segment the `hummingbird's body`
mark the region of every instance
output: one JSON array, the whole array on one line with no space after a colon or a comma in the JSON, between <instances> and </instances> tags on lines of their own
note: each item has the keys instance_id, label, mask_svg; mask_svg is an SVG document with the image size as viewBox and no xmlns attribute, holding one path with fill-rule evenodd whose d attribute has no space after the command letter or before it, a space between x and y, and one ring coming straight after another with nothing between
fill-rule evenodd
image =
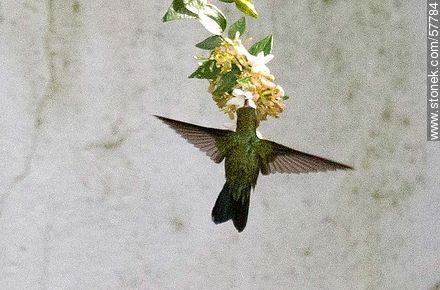
<instances>
[{"instance_id":1,"label":"hummingbird's body","mask_svg":"<svg viewBox=\"0 0 440 290\"><path fill-rule=\"evenodd\" d=\"M258 144L259 140L256 134L257 122L254 109L250 108L243 108L238 115L236 132L229 134L225 138L225 168L226 182L217 200L212 212L212 218L215 223L221 223L232 219L235 227L241 232L246 225L248 213L251 189L255 188L260 169L259 164Z\"/></svg>"},{"instance_id":2,"label":"hummingbird's body","mask_svg":"<svg viewBox=\"0 0 440 290\"><path fill-rule=\"evenodd\" d=\"M218 164L225 158L225 171L226 181L219 195L212 211L212 219L216 224L225 222L232 219L235 227L240 232L246 227L251 189L255 188L259 174L267 175L271 173L302 173L341 169L351 169L351 167L292 149L276 143L258 138L256 132L258 125L254 108L244 107L237 110L237 124L235 132L231 131L203 127L178 121L156 116L195 146L204 151Z\"/></svg>"}]
</instances>

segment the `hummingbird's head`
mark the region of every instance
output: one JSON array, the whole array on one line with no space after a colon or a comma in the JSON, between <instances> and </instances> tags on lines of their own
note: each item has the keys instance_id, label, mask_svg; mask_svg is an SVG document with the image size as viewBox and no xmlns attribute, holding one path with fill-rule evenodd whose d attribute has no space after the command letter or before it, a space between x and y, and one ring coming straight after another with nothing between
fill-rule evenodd
<instances>
[{"instance_id":1,"label":"hummingbird's head","mask_svg":"<svg viewBox=\"0 0 440 290\"><path fill-rule=\"evenodd\" d=\"M258 125L258 124L256 116L256 110L253 108L249 106L245 106L243 107L238 109L237 112L237 131L242 130L251 130L255 131Z\"/></svg>"}]
</instances>

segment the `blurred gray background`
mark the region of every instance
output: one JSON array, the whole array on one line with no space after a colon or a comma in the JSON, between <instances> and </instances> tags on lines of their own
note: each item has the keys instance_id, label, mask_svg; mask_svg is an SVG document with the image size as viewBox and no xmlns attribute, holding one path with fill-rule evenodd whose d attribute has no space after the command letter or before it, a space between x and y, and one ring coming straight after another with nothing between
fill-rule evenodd
<instances>
[{"instance_id":1,"label":"blurred gray background","mask_svg":"<svg viewBox=\"0 0 440 290\"><path fill-rule=\"evenodd\" d=\"M439 143L426 143L425 3L414 0L354 0L254 1L261 17L257 22L249 18L249 36L257 39L273 33L275 59L269 64L273 74L291 97L281 118L268 120L260 127L264 136L291 147L353 165L356 171L297 175L276 175L261 177L252 198L248 227L239 235L230 222L216 227L210 220L211 209L224 182L224 167L216 164L150 115L156 114L221 129L229 120L215 105L207 91L207 81L186 79L197 65L193 55L204 55L193 45L209 35L198 22L190 20L163 24L161 18L171 1L0 0L0 235L0 289L335 289L434 289L440 281L440 246ZM241 17L235 8L216 1L231 22Z\"/></svg>"}]
</instances>

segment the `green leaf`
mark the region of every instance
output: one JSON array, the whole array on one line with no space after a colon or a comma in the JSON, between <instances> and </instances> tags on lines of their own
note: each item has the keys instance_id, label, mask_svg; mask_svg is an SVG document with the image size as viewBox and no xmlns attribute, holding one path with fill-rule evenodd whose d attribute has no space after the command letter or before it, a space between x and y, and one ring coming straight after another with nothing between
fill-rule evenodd
<instances>
[{"instance_id":1,"label":"green leaf","mask_svg":"<svg viewBox=\"0 0 440 290\"><path fill-rule=\"evenodd\" d=\"M234 0L219 0L219 1L227 3L233 3L236 1Z\"/></svg>"},{"instance_id":2,"label":"green leaf","mask_svg":"<svg viewBox=\"0 0 440 290\"><path fill-rule=\"evenodd\" d=\"M282 97L281 97L283 101L284 99L284 101L289 99L290 97L287 95L286 95Z\"/></svg>"},{"instance_id":3,"label":"green leaf","mask_svg":"<svg viewBox=\"0 0 440 290\"><path fill-rule=\"evenodd\" d=\"M207 0L173 0L172 4L162 19L164 22L181 19L198 18L202 25L210 32L217 35L221 35L225 29L227 24L226 19L224 15L215 5L207 4Z\"/></svg>"},{"instance_id":4,"label":"green leaf","mask_svg":"<svg viewBox=\"0 0 440 290\"><path fill-rule=\"evenodd\" d=\"M253 86L251 82L251 77L247 77L239 80L237 80L237 82L243 90L250 91L252 90L252 86Z\"/></svg>"},{"instance_id":5,"label":"green leaf","mask_svg":"<svg viewBox=\"0 0 440 290\"><path fill-rule=\"evenodd\" d=\"M241 86L245 86L248 85L248 84L251 79L251 77L247 77L239 80L237 80L237 83L241 85Z\"/></svg>"},{"instance_id":6,"label":"green leaf","mask_svg":"<svg viewBox=\"0 0 440 290\"><path fill-rule=\"evenodd\" d=\"M216 35L221 35L225 29L227 24L227 23L226 19L224 15L216 6L210 4L206 4L208 5L205 5L204 9L199 12L198 16L199 20L204 27L210 32Z\"/></svg>"},{"instance_id":7,"label":"green leaf","mask_svg":"<svg viewBox=\"0 0 440 290\"><path fill-rule=\"evenodd\" d=\"M216 61L214 60L208 60L203 63L198 67L196 71L189 76L189 78L208 79L214 79L220 73L220 69L216 67Z\"/></svg>"},{"instance_id":8,"label":"green leaf","mask_svg":"<svg viewBox=\"0 0 440 290\"><path fill-rule=\"evenodd\" d=\"M229 36L229 38L234 39L237 32L239 32L241 37L245 32L246 30L246 21L245 17L243 17L241 18L230 26L228 34Z\"/></svg>"},{"instance_id":9,"label":"green leaf","mask_svg":"<svg viewBox=\"0 0 440 290\"><path fill-rule=\"evenodd\" d=\"M249 53L256 56L257 55L261 52L263 51L265 56L271 53L272 49L273 41L273 37L272 35L268 35L268 36L261 40L256 43L249 48Z\"/></svg>"},{"instance_id":10,"label":"green leaf","mask_svg":"<svg viewBox=\"0 0 440 290\"><path fill-rule=\"evenodd\" d=\"M182 1L184 2L184 7L195 14L199 14L207 5L207 0L179 0Z\"/></svg>"},{"instance_id":11,"label":"green leaf","mask_svg":"<svg viewBox=\"0 0 440 290\"><path fill-rule=\"evenodd\" d=\"M196 44L195 46L198 48L208 50L212 50L221 45L222 41L223 41L221 37L217 35L215 35L210 37L209 37L201 42Z\"/></svg>"},{"instance_id":12,"label":"green leaf","mask_svg":"<svg viewBox=\"0 0 440 290\"><path fill-rule=\"evenodd\" d=\"M231 71L225 74L219 81L217 87L214 92L213 94L216 95L222 95L227 92L231 91L233 87L237 84L237 75L240 71L239 67L234 66Z\"/></svg>"},{"instance_id":13,"label":"green leaf","mask_svg":"<svg viewBox=\"0 0 440 290\"><path fill-rule=\"evenodd\" d=\"M182 19L192 19L197 18L200 11L204 9L207 4L207 0L173 0L172 4L166 13L162 18L163 22Z\"/></svg>"},{"instance_id":14,"label":"green leaf","mask_svg":"<svg viewBox=\"0 0 440 290\"><path fill-rule=\"evenodd\" d=\"M258 17L258 14L256 10L254 5L248 0L235 0L236 7L245 14L253 17L256 18Z\"/></svg>"},{"instance_id":15,"label":"green leaf","mask_svg":"<svg viewBox=\"0 0 440 290\"><path fill-rule=\"evenodd\" d=\"M182 19L191 19L197 18L197 13L195 13L191 11L186 8L184 0L173 0L173 1L171 5L164 16L163 15L162 21L165 22Z\"/></svg>"}]
</instances>

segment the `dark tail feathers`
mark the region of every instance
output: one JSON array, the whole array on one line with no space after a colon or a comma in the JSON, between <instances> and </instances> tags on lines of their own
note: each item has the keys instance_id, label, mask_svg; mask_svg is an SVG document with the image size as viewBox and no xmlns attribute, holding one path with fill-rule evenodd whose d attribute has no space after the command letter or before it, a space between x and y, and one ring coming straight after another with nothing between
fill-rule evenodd
<instances>
[{"instance_id":1,"label":"dark tail feathers","mask_svg":"<svg viewBox=\"0 0 440 290\"><path fill-rule=\"evenodd\" d=\"M232 219L235 227L239 232L242 232L246 226L247 222L249 207L250 196L250 192L251 188L247 188L240 193L240 198L234 201L233 194L230 190L228 183L225 183L223 188L218 197L214 207L212 211L212 219L215 224L220 224Z\"/></svg>"}]
</instances>

